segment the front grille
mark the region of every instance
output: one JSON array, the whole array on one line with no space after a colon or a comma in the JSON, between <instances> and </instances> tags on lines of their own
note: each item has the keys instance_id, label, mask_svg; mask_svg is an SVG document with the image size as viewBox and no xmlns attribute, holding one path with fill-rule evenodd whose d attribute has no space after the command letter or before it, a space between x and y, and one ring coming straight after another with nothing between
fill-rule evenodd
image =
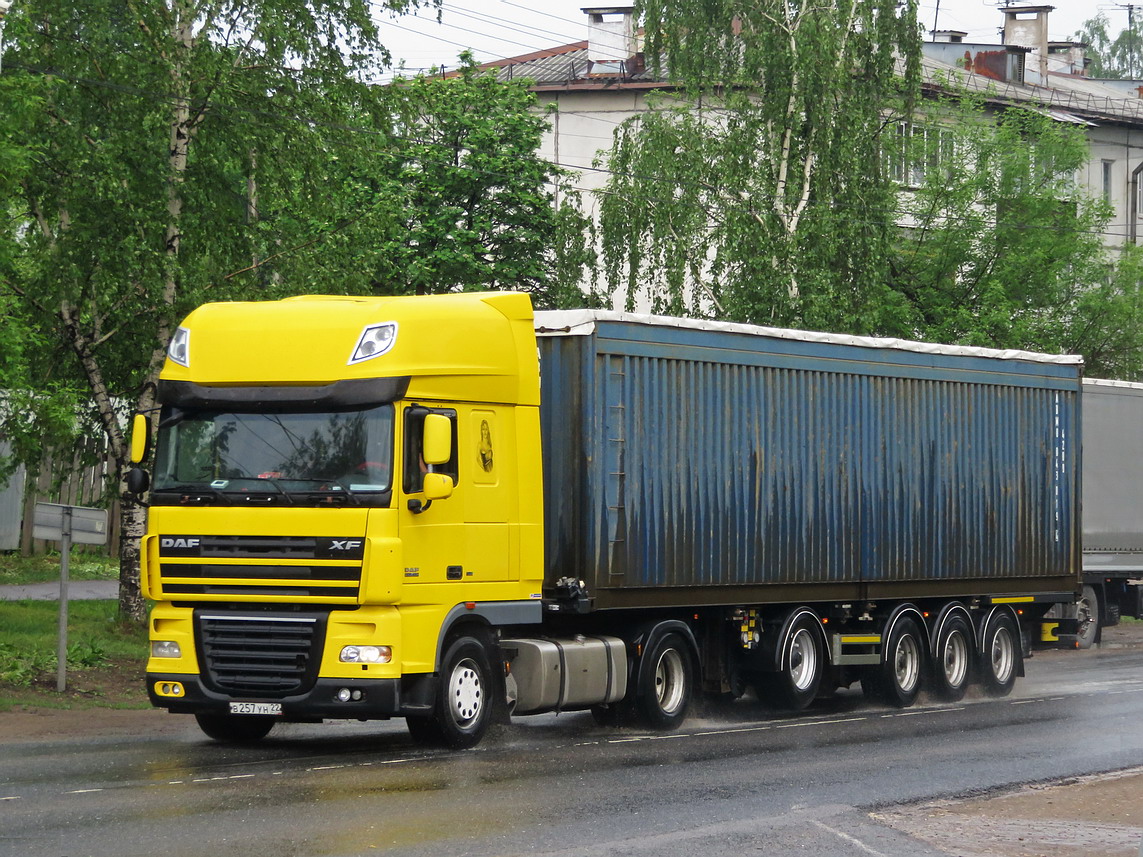
<instances>
[{"instance_id":1,"label":"front grille","mask_svg":"<svg viewBox=\"0 0 1143 857\"><path fill-rule=\"evenodd\" d=\"M364 540L360 538L341 538L298 536L293 537L277 536L176 535L163 535L159 539L160 556L164 558L177 557L192 557L226 559L320 559L359 560L363 557Z\"/></svg>"},{"instance_id":2,"label":"front grille","mask_svg":"<svg viewBox=\"0 0 1143 857\"><path fill-rule=\"evenodd\" d=\"M285 600L316 603L356 603L360 593L364 538L169 535L159 537L159 575L162 594L167 598L191 597L208 600Z\"/></svg>"},{"instance_id":3,"label":"front grille","mask_svg":"<svg viewBox=\"0 0 1143 857\"><path fill-rule=\"evenodd\" d=\"M311 688L317 676L325 633L325 615L234 615L196 611L198 647L202 656L204 677L210 689L233 696L280 697L303 692Z\"/></svg>"},{"instance_id":4,"label":"front grille","mask_svg":"<svg viewBox=\"0 0 1143 857\"><path fill-rule=\"evenodd\" d=\"M162 563L161 570L163 592L168 596L184 595L267 596L328 600L357 599L360 586L360 566L277 566L186 564Z\"/></svg>"}]
</instances>

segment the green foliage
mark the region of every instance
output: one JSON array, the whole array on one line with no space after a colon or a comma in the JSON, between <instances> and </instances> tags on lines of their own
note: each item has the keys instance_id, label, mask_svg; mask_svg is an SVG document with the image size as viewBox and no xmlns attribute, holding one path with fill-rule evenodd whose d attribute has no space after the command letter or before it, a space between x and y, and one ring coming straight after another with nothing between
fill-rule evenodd
<instances>
[{"instance_id":1,"label":"green foliage","mask_svg":"<svg viewBox=\"0 0 1143 857\"><path fill-rule=\"evenodd\" d=\"M338 225L318 242L274 265L275 272L294 289L383 294L427 294L450 291L508 288L531 291L539 304L555 305L576 299L568 290L591 260L584 252L586 222L567 186L568 174L537 155L548 121L535 111L535 98L524 81L501 83L477 70L470 57L462 57L463 66L451 77L423 76L400 81L377 95L376 108L392 131L383 150L373 147L374 140L347 140L321 169L322 183L344 191L314 206L313 200L281 201L279 209L320 212L325 222ZM557 193L564 203L556 207Z\"/></svg>"},{"instance_id":2,"label":"green foliage","mask_svg":"<svg viewBox=\"0 0 1143 857\"><path fill-rule=\"evenodd\" d=\"M25 557L18 554L0 553L0 585L32 584L59 581L61 555L54 553L43 554ZM69 563L69 578L73 580L114 580L119 572L115 561L101 554L73 548Z\"/></svg>"},{"instance_id":3,"label":"green foliage","mask_svg":"<svg viewBox=\"0 0 1143 857\"><path fill-rule=\"evenodd\" d=\"M36 681L45 681L53 678L57 668L58 630L58 604L50 601L0 601L0 684L24 688ZM101 668L114 661L138 658L140 652L145 650L146 629L121 624L116 617L116 606L114 601L78 601L69 603L68 670L82 671Z\"/></svg>"},{"instance_id":4,"label":"green foliage","mask_svg":"<svg viewBox=\"0 0 1143 857\"><path fill-rule=\"evenodd\" d=\"M648 0L642 4L648 57L662 60L675 91L655 109L637 116L619 130L608 164L614 175L600 206L605 288L621 294L629 307L644 299L656 312L706 314L738 320L864 332L873 331L892 296L886 288L894 194L879 157L885 109L907 110L916 93L919 42L914 3L839 1L810 5L771 0L746 3Z\"/></svg>"},{"instance_id":5,"label":"green foliage","mask_svg":"<svg viewBox=\"0 0 1143 857\"><path fill-rule=\"evenodd\" d=\"M1086 55L1092 61L1087 72L1090 77L1116 79L1135 79L1143 74L1143 36L1138 29L1126 28L1113 36L1109 30L1110 21L1102 11L1084 22L1073 38L1087 45Z\"/></svg>"},{"instance_id":6,"label":"green foliage","mask_svg":"<svg viewBox=\"0 0 1143 857\"><path fill-rule=\"evenodd\" d=\"M909 308L898 334L935 341L1085 354L1089 374L1123 376L1138 355L1138 254L1130 252L1112 275L1102 236L1111 214L1109 204L1088 195L1073 178L1089 159L1084 129L1055 121L1037 111L1012 108L991 116L980 101L966 95L935 104L926 111L933 121L922 134L918 125L896 156L901 174L922 180L901 195L903 229L894 260L892 286ZM934 150L933 140L939 135L941 152Z\"/></svg>"},{"instance_id":7,"label":"green foliage","mask_svg":"<svg viewBox=\"0 0 1143 857\"><path fill-rule=\"evenodd\" d=\"M57 661L56 652L47 650L35 650L24 652L19 651L11 644L0 642L0 682L18 687L27 687L36 679L56 669Z\"/></svg>"},{"instance_id":8,"label":"green foliage","mask_svg":"<svg viewBox=\"0 0 1143 857\"><path fill-rule=\"evenodd\" d=\"M377 87L366 82L387 59L372 16L379 10L402 12L437 0L335 0L314 4L282 0L20 0L5 21L4 95L15 108L0 118L0 184L0 381L12 394L0 420L18 458L34 463L49 447L70 448L86 435L103 434L109 458L121 469L127 459L124 412L153 410L157 378L173 326L193 307L210 300L271 298L306 292L425 292L455 288L525 287L553 305L576 299L568 285L590 259L582 249L583 219L574 203L553 210L553 191L566 177L535 155L543 125L524 86L497 84L467 64L460 77ZM124 611L143 615L133 555L124 549ZM143 518L128 501L121 531L129 541Z\"/></svg>"}]
</instances>

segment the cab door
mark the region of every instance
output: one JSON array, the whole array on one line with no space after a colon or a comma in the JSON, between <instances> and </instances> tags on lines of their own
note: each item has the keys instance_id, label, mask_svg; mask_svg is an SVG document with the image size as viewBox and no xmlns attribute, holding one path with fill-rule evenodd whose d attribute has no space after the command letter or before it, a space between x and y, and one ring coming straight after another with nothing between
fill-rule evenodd
<instances>
[{"instance_id":1,"label":"cab door","mask_svg":"<svg viewBox=\"0 0 1143 857\"><path fill-rule=\"evenodd\" d=\"M403 412L402 475L399 498L405 587L417 584L482 583L508 580L511 564L508 531L508 505L496 455L497 419L493 410L444 408L414 403ZM426 461L424 441L425 417L435 414L448 418L452 429L451 457L445 462ZM425 490L425 476L431 473L441 474L452 480L452 494L446 498L431 500ZM451 594L442 593L430 600L439 603L480 600L482 594L465 589Z\"/></svg>"}]
</instances>

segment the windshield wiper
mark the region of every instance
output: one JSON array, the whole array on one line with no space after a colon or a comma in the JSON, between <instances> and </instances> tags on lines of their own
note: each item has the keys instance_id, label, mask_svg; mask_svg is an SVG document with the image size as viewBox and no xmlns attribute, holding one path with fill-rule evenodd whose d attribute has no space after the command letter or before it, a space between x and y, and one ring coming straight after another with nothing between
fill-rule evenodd
<instances>
[{"instance_id":1,"label":"windshield wiper","mask_svg":"<svg viewBox=\"0 0 1143 857\"><path fill-rule=\"evenodd\" d=\"M156 486L152 492L156 494L166 494L173 493L187 495L183 501L200 503L208 499L222 502L227 505L233 505L232 500L222 492L208 485L196 484L180 484L171 486Z\"/></svg>"}]
</instances>

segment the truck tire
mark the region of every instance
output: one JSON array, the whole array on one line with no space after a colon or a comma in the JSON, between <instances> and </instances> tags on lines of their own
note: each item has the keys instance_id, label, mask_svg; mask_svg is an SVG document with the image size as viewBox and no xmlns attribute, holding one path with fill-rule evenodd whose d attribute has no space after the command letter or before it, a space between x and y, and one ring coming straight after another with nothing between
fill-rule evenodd
<instances>
[{"instance_id":1,"label":"truck tire","mask_svg":"<svg viewBox=\"0 0 1143 857\"><path fill-rule=\"evenodd\" d=\"M974 639L972 629L967 619L958 615L949 617L940 628L934 646L930 675L930 686L933 694L942 700L952 702L962 699L972 678Z\"/></svg>"},{"instance_id":2,"label":"truck tire","mask_svg":"<svg viewBox=\"0 0 1143 857\"><path fill-rule=\"evenodd\" d=\"M454 749L465 749L477 745L487 732L492 716L494 705L492 675L488 650L480 640L471 636L460 636L447 647L441 662L440 681L432 715L427 717L407 717L406 722L411 735L416 742L427 745L441 745Z\"/></svg>"},{"instance_id":3,"label":"truck tire","mask_svg":"<svg viewBox=\"0 0 1143 857\"><path fill-rule=\"evenodd\" d=\"M979 662L980 670L980 682L983 690L987 695L995 697L1007 696L1013 688L1020 669L1022 658L1022 650L1019 632L1012 616L1005 612L996 612L990 616L986 623Z\"/></svg>"},{"instance_id":4,"label":"truck tire","mask_svg":"<svg viewBox=\"0 0 1143 857\"><path fill-rule=\"evenodd\" d=\"M1089 585L1083 585L1080 598L1076 601L1076 618L1078 622L1077 640L1078 648L1083 649L1089 649L1094 643L1097 637L1101 622L1100 603L1095 588Z\"/></svg>"},{"instance_id":5,"label":"truck tire","mask_svg":"<svg viewBox=\"0 0 1143 857\"><path fill-rule=\"evenodd\" d=\"M636 708L642 722L650 728L663 731L677 728L684 721L688 711L693 685L693 666L690 648L683 636L673 631L660 636L643 655L636 691Z\"/></svg>"},{"instance_id":6,"label":"truck tire","mask_svg":"<svg viewBox=\"0 0 1143 857\"><path fill-rule=\"evenodd\" d=\"M202 732L212 739L227 743L255 743L268 735L277 721L276 716L268 715L195 714L195 718Z\"/></svg>"},{"instance_id":7,"label":"truck tire","mask_svg":"<svg viewBox=\"0 0 1143 857\"><path fill-rule=\"evenodd\" d=\"M904 708L913 704L920 690L926 662L924 639L917 623L913 618L905 617L895 622L889 633L883 653L881 665L877 666L873 683L873 694L883 702L895 707Z\"/></svg>"},{"instance_id":8,"label":"truck tire","mask_svg":"<svg viewBox=\"0 0 1143 857\"><path fill-rule=\"evenodd\" d=\"M808 706L818 695L825 668L825 656L817 618L811 612L803 612L789 626L779 645L779 668L776 672L761 674L756 689L761 700L766 704L788 710L799 711Z\"/></svg>"}]
</instances>

